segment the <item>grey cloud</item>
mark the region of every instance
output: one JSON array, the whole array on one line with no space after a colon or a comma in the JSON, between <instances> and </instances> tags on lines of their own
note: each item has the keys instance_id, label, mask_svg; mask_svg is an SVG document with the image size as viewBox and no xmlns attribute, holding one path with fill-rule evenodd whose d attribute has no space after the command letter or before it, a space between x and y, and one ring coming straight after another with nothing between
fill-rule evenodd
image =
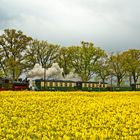
<instances>
[{"instance_id":1,"label":"grey cloud","mask_svg":"<svg viewBox=\"0 0 140 140\"><path fill-rule=\"evenodd\" d=\"M104 49L108 51L118 51L127 49L131 48L135 48L139 49L140 47L139 34L140 36L140 22L139 15L140 17L140 12L139 8L140 2L139 0L104 0L70 0L72 1L66 0L35 0L0 0L0 30L3 30L5 28L14 28L19 29L23 31L27 34L39 39L45 39L50 42L68 46L80 44L82 40L94 42L95 46L99 46Z\"/></svg>"}]
</instances>

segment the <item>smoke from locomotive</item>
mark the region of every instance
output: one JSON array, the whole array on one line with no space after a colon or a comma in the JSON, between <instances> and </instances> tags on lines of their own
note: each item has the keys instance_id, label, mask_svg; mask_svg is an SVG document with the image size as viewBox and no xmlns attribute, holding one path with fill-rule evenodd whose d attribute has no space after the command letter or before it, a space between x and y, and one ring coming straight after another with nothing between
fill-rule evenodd
<instances>
[{"instance_id":1,"label":"smoke from locomotive","mask_svg":"<svg viewBox=\"0 0 140 140\"><path fill-rule=\"evenodd\" d=\"M81 81L81 78L77 75L79 74L76 74L72 71L67 75L64 77L63 76L63 68L59 68L61 67L57 64L59 63L53 63L51 67L47 69L46 70L46 79L61 80L70 80L77 81ZM44 68L42 68L42 66L38 64L35 64L34 68L28 72L28 78L35 79L44 79Z\"/></svg>"}]
</instances>

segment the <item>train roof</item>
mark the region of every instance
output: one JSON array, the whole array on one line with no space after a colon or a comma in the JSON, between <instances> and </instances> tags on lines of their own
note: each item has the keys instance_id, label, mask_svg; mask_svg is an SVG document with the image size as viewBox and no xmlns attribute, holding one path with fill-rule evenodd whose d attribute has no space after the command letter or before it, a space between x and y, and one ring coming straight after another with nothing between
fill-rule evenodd
<instances>
[{"instance_id":1,"label":"train roof","mask_svg":"<svg viewBox=\"0 0 140 140\"><path fill-rule=\"evenodd\" d=\"M74 82L79 83L91 83L100 84L98 83L102 84L106 84L108 83L98 82L86 81L88 82L82 81L78 81L64 80L44 80L47 82L67 82L76 83ZM42 79L37 79L33 81L39 82L44 81L43 79Z\"/></svg>"},{"instance_id":2,"label":"train roof","mask_svg":"<svg viewBox=\"0 0 140 140\"><path fill-rule=\"evenodd\" d=\"M64 80L44 80L47 82L73 82L74 83L76 81ZM39 82L44 81L43 79L42 79L37 79L33 81Z\"/></svg>"}]
</instances>

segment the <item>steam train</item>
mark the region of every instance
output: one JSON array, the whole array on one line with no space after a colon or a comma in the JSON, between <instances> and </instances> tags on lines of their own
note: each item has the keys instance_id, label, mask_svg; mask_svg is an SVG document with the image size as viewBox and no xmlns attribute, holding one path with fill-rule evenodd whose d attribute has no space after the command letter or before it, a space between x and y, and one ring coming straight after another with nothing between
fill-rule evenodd
<instances>
[{"instance_id":1,"label":"steam train","mask_svg":"<svg viewBox=\"0 0 140 140\"><path fill-rule=\"evenodd\" d=\"M55 80L48 80L38 79L31 81L30 82L26 80L24 81L19 80L17 81L12 81L11 79L5 78L0 78L0 91L7 90L28 90L45 91L79 91L77 90L84 91L133 91L135 90L140 91L140 84L132 85L129 87L110 87L107 83L97 82L91 82L73 81Z\"/></svg>"}]
</instances>

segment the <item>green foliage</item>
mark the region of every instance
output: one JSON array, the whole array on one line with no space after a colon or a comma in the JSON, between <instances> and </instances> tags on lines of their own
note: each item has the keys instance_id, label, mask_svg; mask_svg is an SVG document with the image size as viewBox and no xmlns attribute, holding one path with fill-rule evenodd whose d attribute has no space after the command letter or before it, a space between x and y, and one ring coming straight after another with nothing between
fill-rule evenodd
<instances>
[{"instance_id":1,"label":"green foliage","mask_svg":"<svg viewBox=\"0 0 140 140\"><path fill-rule=\"evenodd\" d=\"M125 69L124 68L124 56L120 53L115 54L110 56L110 62L109 60L110 66L110 73L114 75L117 79L117 86L121 87L120 86L122 81L126 73Z\"/></svg>"},{"instance_id":2,"label":"green foliage","mask_svg":"<svg viewBox=\"0 0 140 140\"><path fill-rule=\"evenodd\" d=\"M42 65L42 67L46 67L46 68L50 67L57 57L58 55L59 49L59 45L56 45L50 44L46 41L44 41L34 40L28 49L27 54L29 62L32 63L33 66L35 63L38 63ZM32 57L30 56L33 55Z\"/></svg>"},{"instance_id":3,"label":"green foliage","mask_svg":"<svg viewBox=\"0 0 140 140\"><path fill-rule=\"evenodd\" d=\"M95 67L97 63L97 62L101 57L105 56L105 54L104 50L103 50L99 48L95 47L93 43L83 42L82 41L82 46L73 46L69 48L71 53L70 52L71 56L71 61L73 68L74 66L75 72L77 72L82 79L84 81L88 81L92 76L95 72L94 66Z\"/></svg>"},{"instance_id":4,"label":"green foliage","mask_svg":"<svg viewBox=\"0 0 140 140\"><path fill-rule=\"evenodd\" d=\"M25 35L24 35L22 31L17 31L14 29L5 29L3 34L0 37L0 44L1 54L2 58L0 60L1 66L5 75L7 76L7 75L11 77L13 80L17 79L22 72L24 68L24 63L25 55L27 47L32 39L32 38Z\"/></svg>"},{"instance_id":5,"label":"green foliage","mask_svg":"<svg viewBox=\"0 0 140 140\"><path fill-rule=\"evenodd\" d=\"M133 82L136 83L138 79L138 78L140 75L140 50L132 49L129 50L124 52L123 51L124 61L124 66L125 70L130 74L128 75L132 75L133 79Z\"/></svg>"},{"instance_id":6,"label":"green foliage","mask_svg":"<svg viewBox=\"0 0 140 140\"><path fill-rule=\"evenodd\" d=\"M59 65L62 69L63 67L64 74L63 72L65 78L65 74L66 75L72 70L71 57L71 52L69 48L70 47L61 47L59 51L59 54L56 61Z\"/></svg>"},{"instance_id":7,"label":"green foliage","mask_svg":"<svg viewBox=\"0 0 140 140\"><path fill-rule=\"evenodd\" d=\"M109 60L107 56L106 56L104 57L103 57L97 61L96 67L95 68L97 76L101 79L103 83L104 83L106 79L107 79L110 74L109 65Z\"/></svg>"}]
</instances>

